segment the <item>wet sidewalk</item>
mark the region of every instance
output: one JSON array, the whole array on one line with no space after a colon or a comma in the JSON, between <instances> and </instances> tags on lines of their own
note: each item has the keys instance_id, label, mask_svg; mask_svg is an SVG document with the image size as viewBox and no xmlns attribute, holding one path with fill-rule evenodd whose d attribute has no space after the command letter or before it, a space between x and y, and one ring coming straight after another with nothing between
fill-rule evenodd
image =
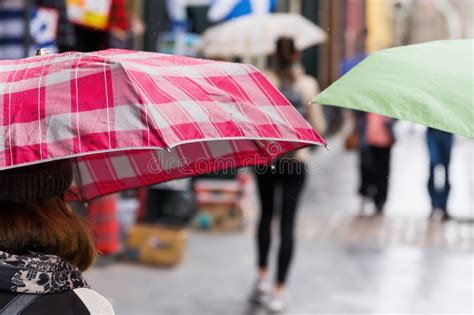
<instances>
[{"instance_id":1,"label":"wet sidewalk","mask_svg":"<svg viewBox=\"0 0 474 315\"><path fill-rule=\"evenodd\" d=\"M399 141L393 151L391 185L385 217L360 216L359 201L355 193L357 184L356 155L342 150L342 137L330 139L331 151L318 150L314 158L319 168L310 177L302 200L299 218L297 255L290 279L291 306L287 314L472 314L474 295L474 223L474 183L474 143L461 138L457 139L452 162L452 193L449 206L456 220L443 224L426 220L429 210L429 199L426 191L427 169L427 156L423 130L401 123L397 128ZM182 265L170 270L123 264L94 269L87 274L92 286L112 301L118 314L142 315L161 314L199 315L210 314L268 314L264 309L254 308L246 301L254 276L254 259L253 226L257 204L248 216L248 226L242 233L222 234L191 233L185 260Z\"/></svg>"}]
</instances>

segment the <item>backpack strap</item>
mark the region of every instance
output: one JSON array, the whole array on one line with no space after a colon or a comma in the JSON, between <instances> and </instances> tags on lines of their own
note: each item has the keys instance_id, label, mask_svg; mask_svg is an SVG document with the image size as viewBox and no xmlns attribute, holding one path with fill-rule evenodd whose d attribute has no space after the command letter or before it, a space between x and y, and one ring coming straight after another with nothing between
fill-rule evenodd
<instances>
[{"instance_id":1,"label":"backpack strap","mask_svg":"<svg viewBox=\"0 0 474 315\"><path fill-rule=\"evenodd\" d=\"M0 310L0 315L19 315L25 310L40 297L40 295L32 294L19 294L13 298L4 308Z\"/></svg>"}]
</instances>

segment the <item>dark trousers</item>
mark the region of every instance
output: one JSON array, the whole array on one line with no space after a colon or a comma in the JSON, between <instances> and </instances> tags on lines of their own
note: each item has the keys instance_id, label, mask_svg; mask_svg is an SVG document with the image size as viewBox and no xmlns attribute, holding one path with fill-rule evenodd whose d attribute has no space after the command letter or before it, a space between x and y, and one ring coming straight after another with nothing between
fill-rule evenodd
<instances>
[{"instance_id":1,"label":"dark trousers","mask_svg":"<svg viewBox=\"0 0 474 315\"><path fill-rule=\"evenodd\" d=\"M305 175L304 164L295 160L284 160L276 163L276 167L273 171L269 168L262 170L257 170L257 176L261 202L261 214L257 234L258 262L259 268L268 268L268 258L271 245L272 233L271 229L273 218L277 209L281 210L280 221L280 244L278 258L278 267L276 276L276 280L278 284L282 285L286 283L289 268L292 260L294 249L295 220L298 200L305 180Z\"/></svg>"},{"instance_id":2,"label":"dark trousers","mask_svg":"<svg viewBox=\"0 0 474 315\"><path fill-rule=\"evenodd\" d=\"M382 211L383 208L387 199L389 180L391 147L380 147L368 146L360 149L360 172L361 178L359 191L360 195L372 198L378 211Z\"/></svg>"},{"instance_id":3,"label":"dark trousers","mask_svg":"<svg viewBox=\"0 0 474 315\"><path fill-rule=\"evenodd\" d=\"M452 134L442 131L430 128L427 131L427 141L430 159L429 169L430 173L428 183L428 188L433 208L438 208L446 210L447 206L447 202L450 190L449 172L449 168L453 138ZM441 187L435 187L435 177L434 175L436 166L442 166L445 171L444 185Z\"/></svg>"}]
</instances>

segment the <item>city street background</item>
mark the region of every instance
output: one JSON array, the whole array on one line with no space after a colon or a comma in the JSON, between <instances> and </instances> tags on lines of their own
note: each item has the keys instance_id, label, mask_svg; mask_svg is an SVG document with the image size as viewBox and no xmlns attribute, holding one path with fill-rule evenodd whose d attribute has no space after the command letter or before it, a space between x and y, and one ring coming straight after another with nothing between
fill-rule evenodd
<instances>
[{"instance_id":1,"label":"city street background","mask_svg":"<svg viewBox=\"0 0 474 315\"><path fill-rule=\"evenodd\" d=\"M313 157L319 166L317 172L310 175L300 207L298 229L299 241L297 254L289 285L291 300L290 314L472 314L474 290L473 259L474 233L472 223L474 219L473 180L474 176L474 146L472 142L458 137L453 151L452 172L452 193L448 207L455 219L444 224L427 220L430 208L426 186L428 162L424 128L399 121L396 130L398 141L393 150L389 197L385 217L359 216L359 200L356 193L357 183L356 154L344 150L341 135L328 139L331 147L330 151L320 148ZM91 285L112 302L118 314L140 315L157 314L266 314L265 310L252 306L247 301L255 275L253 230L258 209L257 200L252 200L253 210L248 212L246 229L241 233L224 234L220 233L190 232L185 261L174 269L161 269L121 263L102 268L95 268L86 275Z\"/></svg>"},{"instance_id":2,"label":"city street background","mask_svg":"<svg viewBox=\"0 0 474 315\"><path fill-rule=\"evenodd\" d=\"M307 161L304 150L284 157L312 165L302 195L286 188L286 201L298 198L297 247L287 284L277 280L266 307L287 306L286 315L350 314L399 315L474 315L474 143L472 133L472 51L469 39L474 38L474 0L0 0L0 61L0 107L5 107L0 117L0 165L2 169L61 159L74 159L75 188L85 204L70 203L86 221L99 257L85 276L91 287L110 301L118 315L268 315L266 308L248 302L257 279L255 234L260 208L255 182L247 175L205 174L221 165L219 156L237 163L243 155L265 161L281 162L274 153L301 143L322 143L301 119L306 118L329 144L330 150L319 146ZM456 134L451 156L449 204L442 217L429 218L432 206L428 190L429 165L436 160L448 160L447 155L432 153L450 151L450 136L431 130L439 141L427 141L426 127L405 122L412 121ZM367 176L367 193L383 207L388 158L391 162L389 196L382 215L373 215L375 209L360 210L359 172ZM202 160L206 170L185 173L181 162ZM281 257L289 258L292 226L291 214L284 230L288 243ZM279 230L275 219L271 271L275 269ZM297 188L299 182L284 170L277 177ZM396 144L392 147L392 122L374 113L404 120L395 123ZM198 179L168 180L192 175L202 176ZM364 110L353 113L335 106ZM310 103L335 105L331 106L303 106ZM432 178L441 179L439 166ZM10 298L11 285L2 290ZM443 213L444 201L435 205ZM101 52L110 48L131 50ZM362 170L359 166L359 155L365 162ZM290 102L281 100L277 88ZM329 86L342 88L334 94ZM282 184L271 177L267 183ZM46 55L28 59L38 52ZM219 61L211 62L181 56ZM285 212L294 213L291 204ZM11 212L10 202L3 207Z\"/></svg>"}]
</instances>

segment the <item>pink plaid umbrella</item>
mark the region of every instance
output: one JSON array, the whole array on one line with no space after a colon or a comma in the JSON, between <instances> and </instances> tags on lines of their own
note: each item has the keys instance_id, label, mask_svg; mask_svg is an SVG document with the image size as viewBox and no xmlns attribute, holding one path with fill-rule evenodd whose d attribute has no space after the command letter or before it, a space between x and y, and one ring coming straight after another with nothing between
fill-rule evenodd
<instances>
[{"instance_id":1,"label":"pink plaid umbrella","mask_svg":"<svg viewBox=\"0 0 474 315\"><path fill-rule=\"evenodd\" d=\"M118 50L107 50L88 54L74 52L34 57L12 61L0 61L0 170L67 158L75 158L75 183L82 198L88 199L123 190L233 167L266 164L283 153L310 145L325 143L275 87L253 66L171 56L153 53Z\"/></svg>"}]
</instances>

